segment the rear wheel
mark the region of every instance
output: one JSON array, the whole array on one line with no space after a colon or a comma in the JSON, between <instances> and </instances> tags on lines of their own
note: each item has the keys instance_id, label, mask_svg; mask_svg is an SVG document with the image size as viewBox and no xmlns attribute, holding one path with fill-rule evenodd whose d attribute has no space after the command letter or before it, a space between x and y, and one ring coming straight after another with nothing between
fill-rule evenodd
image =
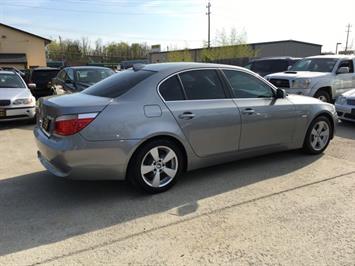
<instances>
[{"instance_id":1,"label":"rear wheel","mask_svg":"<svg viewBox=\"0 0 355 266\"><path fill-rule=\"evenodd\" d=\"M314 96L316 98L324 102L329 102L329 103L331 102L331 98L328 92L323 90L319 90L319 92L318 90Z\"/></svg>"},{"instance_id":2,"label":"rear wheel","mask_svg":"<svg viewBox=\"0 0 355 266\"><path fill-rule=\"evenodd\" d=\"M324 116L320 116L315 119L311 124L308 129L307 132L303 147L304 151L310 154L319 154L323 152L327 147L330 141L332 130L331 124L328 118Z\"/></svg>"},{"instance_id":3,"label":"rear wheel","mask_svg":"<svg viewBox=\"0 0 355 266\"><path fill-rule=\"evenodd\" d=\"M161 140L154 140L143 145L133 156L130 161L127 178L133 185L142 189L150 193L159 193L167 190L175 184L183 168L183 154L176 144L168 140L163 139Z\"/></svg>"}]
</instances>

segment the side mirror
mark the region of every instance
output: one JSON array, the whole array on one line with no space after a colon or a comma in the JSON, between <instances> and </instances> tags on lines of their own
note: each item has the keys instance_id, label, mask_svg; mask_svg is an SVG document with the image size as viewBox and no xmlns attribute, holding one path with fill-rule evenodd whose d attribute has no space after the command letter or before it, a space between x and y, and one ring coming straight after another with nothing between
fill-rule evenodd
<instances>
[{"instance_id":1,"label":"side mirror","mask_svg":"<svg viewBox=\"0 0 355 266\"><path fill-rule=\"evenodd\" d=\"M339 74L345 74L350 72L350 71L349 67L340 67L337 71L336 73Z\"/></svg>"},{"instance_id":2,"label":"side mirror","mask_svg":"<svg viewBox=\"0 0 355 266\"><path fill-rule=\"evenodd\" d=\"M72 84L73 83L72 80L68 79L64 81L66 82L64 83L68 84Z\"/></svg>"},{"instance_id":3,"label":"side mirror","mask_svg":"<svg viewBox=\"0 0 355 266\"><path fill-rule=\"evenodd\" d=\"M281 98L285 98L286 96L286 91L283 89L277 88L276 93L276 97L277 99Z\"/></svg>"},{"instance_id":4,"label":"side mirror","mask_svg":"<svg viewBox=\"0 0 355 266\"><path fill-rule=\"evenodd\" d=\"M34 83L30 83L29 82L28 87L30 90L36 89L36 84Z\"/></svg>"},{"instance_id":5,"label":"side mirror","mask_svg":"<svg viewBox=\"0 0 355 266\"><path fill-rule=\"evenodd\" d=\"M292 65L289 65L287 68L287 70L290 70L292 67Z\"/></svg>"}]
</instances>

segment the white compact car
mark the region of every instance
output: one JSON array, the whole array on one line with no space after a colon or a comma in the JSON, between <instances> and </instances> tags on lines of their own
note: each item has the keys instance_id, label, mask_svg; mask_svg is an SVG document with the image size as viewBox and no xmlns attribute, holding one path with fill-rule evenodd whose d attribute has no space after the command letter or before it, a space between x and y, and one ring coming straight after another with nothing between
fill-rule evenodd
<instances>
[{"instance_id":1,"label":"white compact car","mask_svg":"<svg viewBox=\"0 0 355 266\"><path fill-rule=\"evenodd\" d=\"M0 71L0 121L21 120L30 119L34 119L36 111L36 102L30 90L27 86L23 79L17 73L10 71Z\"/></svg>"},{"instance_id":2,"label":"white compact car","mask_svg":"<svg viewBox=\"0 0 355 266\"><path fill-rule=\"evenodd\" d=\"M342 120L350 121L355 122L355 88L351 90L346 92L339 96L336 101L335 104L336 109L339 119Z\"/></svg>"}]
</instances>

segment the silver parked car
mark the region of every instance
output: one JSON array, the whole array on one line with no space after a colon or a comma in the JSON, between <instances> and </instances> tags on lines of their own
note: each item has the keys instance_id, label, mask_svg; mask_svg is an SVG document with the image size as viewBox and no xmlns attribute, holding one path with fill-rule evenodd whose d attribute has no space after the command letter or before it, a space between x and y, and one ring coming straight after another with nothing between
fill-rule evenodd
<instances>
[{"instance_id":1,"label":"silver parked car","mask_svg":"<svg viewBox=\"0 0 355 266\"><path fill-rule=\"evenodd\" d=\"M96 179L107 179L109 171L117 179L126 179L149 192L160 192L169 188L175 183L182 172L251 156L284 150L303 148L307 153L316 154L323 152L333 137L336 114L334 106L313 98L295 95L287 96L282 89L278 89L262 78L250 71L242 68L224 65L193 63L150 64L137 69L130 69L114 75L92 86L80 93L40 100L39 120L34 132L39 150L38 155L39 159L46 168L55 175L86 179L94 175Z\"/></svg>"},{"instance_id":2,"label":"silver parked car","mask_svg":"<svg viewBox=\"0 0 355 266\"><path fill-rule=\"evenodd\" d=\"M343 121L348 121L355 122L355 89L354 89L344 93L338 97L335 103L335 105L339 119Z\"/></svg>"},{"instance_id":3,"label":"silver parked car","mask_svg":"<svg viewBox=\"0 0 355 266\"><path fill-rule=\"evenodd\" d=\"M35 116L35 111L36 101L31 92L24 81L19 74L13 71L0 71L0 121L20 120L33 119Z\"/></svg>"}]
</instances>

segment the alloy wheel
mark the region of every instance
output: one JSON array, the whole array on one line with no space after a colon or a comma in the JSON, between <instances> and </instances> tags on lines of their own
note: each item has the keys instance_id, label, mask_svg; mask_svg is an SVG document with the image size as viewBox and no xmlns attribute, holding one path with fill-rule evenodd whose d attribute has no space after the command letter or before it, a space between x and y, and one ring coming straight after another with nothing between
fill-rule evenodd
<instances>
[{"instance_id":1,"label":"alloy wheel","mask_svg":"<svg viewBox=\"0 0 355 266\"><path fill-rule=\"evenodd\" d=\"M329 125L324 121L320 121L316 123L315 123L312 129L310 136L310 143L313 149L317 151L319 151L321 150L327 145L330 135Z\"/></svg>"},{"instance_id":2,"label":"alloy wheel","mask_svg":"<svg viewBox=\"0 0 355 266\"><path fill-rule=\"evenodd\" d=\"M157 188L166 186L173 180L176 175L178 171L178 159L176 153L170 148L166 146L157 146L148 151L142 160L140 172L141 172L141 176L145 183L151 187Z\"/></svg>"}]
</instances>

